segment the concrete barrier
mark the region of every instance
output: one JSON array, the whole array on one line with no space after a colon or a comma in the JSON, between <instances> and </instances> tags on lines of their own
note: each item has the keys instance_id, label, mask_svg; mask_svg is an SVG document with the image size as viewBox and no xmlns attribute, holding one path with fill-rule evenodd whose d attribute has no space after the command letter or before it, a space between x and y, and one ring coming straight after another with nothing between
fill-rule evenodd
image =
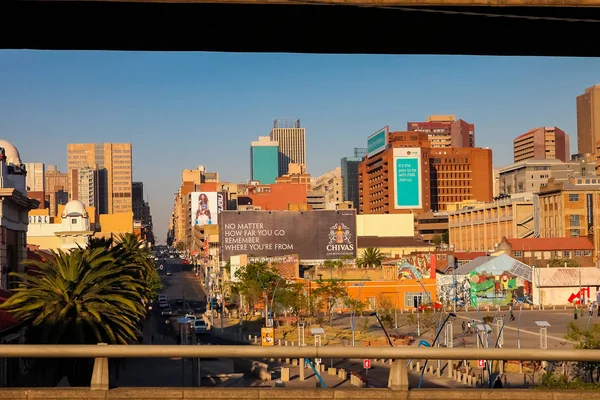
<instances>
[{"instance_id":1,"label":"concrete barrier","mask_svg":"<svg viewBox=\"0 0 600 400\"><path fill-rule=\"evenodd\" d=\"M263 381L270 381L272 378L271 373L268 369L268 365L262 362L248 359L234 359L234 370L257 377Z\"/></svg>"},{"instance_id":2,"label":"concrete barrier","mask_svg":"<svg viewBox=\"0 0 600 400\"><path fill-rule=\"evenodd\" d=\"M290 380L290 369L286 367L282 367L281 370L281 380L284 382L289 382Z\"/></svg>"}]
</instances>

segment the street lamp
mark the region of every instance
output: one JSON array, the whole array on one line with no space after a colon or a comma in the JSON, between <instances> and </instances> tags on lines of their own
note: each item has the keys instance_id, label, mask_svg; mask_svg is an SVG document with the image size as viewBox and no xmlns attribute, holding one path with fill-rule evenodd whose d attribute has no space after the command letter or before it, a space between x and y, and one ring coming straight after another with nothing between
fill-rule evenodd
<instances>
[{"instance_id":1,"label":"street lamp","mask_svg":"<svg viewBox=\"0 0 600 400\"><path fill-rule=\"evenodd\" d=\"M437 331L436 335L433 342L434 347L436 343L439 339L439 337L443 328L448 322L451 318L456 318L456 314L454 313L449 313L448 315ZM427 359L424 364L421 374L418 386L418 388L422 388L421 387L423 380L424 373L427 365L428 359Z\"/></svg>"}]
</instances>

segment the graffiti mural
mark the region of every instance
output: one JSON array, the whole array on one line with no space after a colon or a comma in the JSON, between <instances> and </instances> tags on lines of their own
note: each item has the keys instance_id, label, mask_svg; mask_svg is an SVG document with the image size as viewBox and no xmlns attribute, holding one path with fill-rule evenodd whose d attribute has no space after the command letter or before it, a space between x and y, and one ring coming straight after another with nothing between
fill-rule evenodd
<instances>
[{"instance_id":1,"label":"graffiti mural","mask_svg":"<svg viewBox=\"0 0 600 400\"><path fill-rule=\"evenodd\" d=\"M448 275L438 275L436 280L438 300L444 304L449 305L453 305L455 301L457 307L463 307L466 305L471 305L470 286L470 282L469 277L464 275L460 276Z\"/></svg>"},{"instance_id":2,"label":"graffiti mural","mask_svg":"<svg viewBox=\"0 0 600 400\"><path fill-rule=\"evenodd\" d=\"M469 272L471 305L509 305L515 302L532 303L532 268L507 256L500 256L481 265L474 270ZM506 258L510 259L511 263L507 263Z\"/></svg>"},{"instance_id":3,"label":"graffiti mural","mask_svg":"<svg viewBox=\"0 0 600 400\"><path fill-rule=\"evenodd\" d=\"M574 293L573 293L569 296L568 301L569 303L578 305L582 304L582 300L585 304L585 301L590 299L590 287L585 287Z\"/></svg>"},{"instance_id":4,"label":"graffiti mural","mask_svg":"<svg viewBox=\"0 0 600 400\"><path fill-rule=\"evenodd\" d=\"M425 254L419 254L412 256L405 256L398 261L396 265L398 269L398 279L413 279L432 278L432 268L435 269L435 261L432 266L431 259L435 260L435 255Z\"/></svg>"}]
</instances>

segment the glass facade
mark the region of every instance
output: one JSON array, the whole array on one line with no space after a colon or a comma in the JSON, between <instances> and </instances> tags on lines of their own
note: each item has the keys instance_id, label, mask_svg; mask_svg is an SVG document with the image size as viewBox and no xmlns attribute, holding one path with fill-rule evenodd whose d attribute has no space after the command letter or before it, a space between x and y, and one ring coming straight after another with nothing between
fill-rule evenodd
<instances>
[{"instance_id":1,"label":"glass facade","mask_svg":"<svg viewBox=\"0 0 600 400\"><path fill-rule=\"evenodd\" d=\"M341 170L343 186L343 200L353 202L354 208L358 211L359 203L358 176L358 167L363 157L344 157L341 161Z\"/></svg>"},{"instance_id":2,"label":"glass facade","mask_svg":"<svg viewBox=\"0 0 600 400\"><path fill-rule=\"evenodd\" d=\"M279 150L278 146L251 146L251 180L255 180L260 181L261 184L273 184L278 176L278 164Z\"/></svg>"}]
</instances>

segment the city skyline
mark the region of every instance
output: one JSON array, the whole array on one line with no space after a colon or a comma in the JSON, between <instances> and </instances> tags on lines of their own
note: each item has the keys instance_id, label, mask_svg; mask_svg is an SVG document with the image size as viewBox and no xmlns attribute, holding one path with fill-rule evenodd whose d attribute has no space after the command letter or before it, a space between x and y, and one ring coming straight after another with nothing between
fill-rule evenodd
<instances>
[{"instance_id":1,"label":"city skyline","mask_svg":"<svg viewBox=\"0 0 600 400\"><path fill-rule=\"evenodd\" d=\"M3 111L0 126L3 138L18 146L24 161L58 165L59 170L67 172L67 143L131 142L133 146L133 181L144 181L153 213L156 235L164 242L174 194L180 184L180 170L203 164L210 170L219 172L223 181L246 181L250 179L248 146L257 136L268 136L274 118L297 116L306 129L307 171L316 177L340 165L341 158L351 156L354 147L366 147L366 137L382 126L389 125L391 131L404 131L408 121L424 121L431 114L452 114L476 126L476 146L492 148L495 168L512 163L512 140L527 130L542 126L556 126L571 135L571 154L577 150L576 97L596 82L600 61L595 59L437 56L355 56L263 54L65 52L4 51L0 55L0 106Z\"/></svg>"}]
</instances>

